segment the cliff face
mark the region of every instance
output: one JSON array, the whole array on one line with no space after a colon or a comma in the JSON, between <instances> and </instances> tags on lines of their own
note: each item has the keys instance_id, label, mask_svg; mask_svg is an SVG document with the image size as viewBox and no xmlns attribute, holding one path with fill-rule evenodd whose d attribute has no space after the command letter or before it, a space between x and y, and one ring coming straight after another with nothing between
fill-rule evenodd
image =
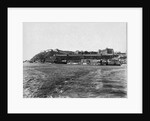
<instances>
[{"instance_id":1,"label":"cliff face","mask_svg":"<svg viewBox=\"0 0 150 121\"><path fill-rule=\"evenodd\" d=\"M31 57L30 62L43 62L47 61L50 62L54 60L55 58L55 56L53 55L58 54L74 54L74 52L70 51L66 51L55 49L56 50L49 49L51 50L46 50L37 54L32 58Z\"/></svg>"}]
</instances>

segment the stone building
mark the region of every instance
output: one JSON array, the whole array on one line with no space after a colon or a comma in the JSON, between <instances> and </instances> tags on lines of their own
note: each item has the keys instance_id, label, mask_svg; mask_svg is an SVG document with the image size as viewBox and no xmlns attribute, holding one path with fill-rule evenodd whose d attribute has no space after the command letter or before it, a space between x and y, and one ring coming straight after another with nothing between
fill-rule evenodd
<instances>
[{"instance_id":1,"label":"stone building","mask_svg":"<svg viewBox=\"0 0 150 121\"><path fill-rule=\"evenodd\" d=\"M114 55L114 50L110 48L107 48L103 50L98 50L98 53L101 55Z\"/></svg>"}]
</instances>

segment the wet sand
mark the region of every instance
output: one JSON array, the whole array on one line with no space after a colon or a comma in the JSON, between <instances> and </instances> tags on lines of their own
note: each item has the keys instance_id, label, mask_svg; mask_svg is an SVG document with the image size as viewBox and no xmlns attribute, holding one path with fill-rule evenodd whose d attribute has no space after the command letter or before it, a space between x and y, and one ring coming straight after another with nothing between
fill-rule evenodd
<instances>
[{"instance_id":1,"label":"wet sand","mask_svg":"<svg viewBox=\"0 0 150 121\"><path fill-rule=\"evenodd\" d=\"M78 65L56 64L52 64L44 63L46 64L30 63L24 63L23 66L23 97L26 98L126 98L127 96L127 84L126 65L118 66L98 66Z\"/></svg>"}]
</instances>

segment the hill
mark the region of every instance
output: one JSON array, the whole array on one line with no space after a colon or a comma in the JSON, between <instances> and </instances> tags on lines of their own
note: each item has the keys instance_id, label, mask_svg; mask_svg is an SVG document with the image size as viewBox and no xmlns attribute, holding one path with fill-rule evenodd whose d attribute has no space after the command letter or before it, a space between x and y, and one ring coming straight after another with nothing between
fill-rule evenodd
<instances>
[{"instance_id":1,"label":"hill","mask_svg":"<svg viewBox=\"0 0 150 121\"><path fill-rule=\"evenodd\" d=\"M65 55L70 54L76 54L72 51L65 51L57 49L53 50L54 49L50 49L43 51L35 55L34 57L30 59L30 62L45 62L46 60L50 60L49 61L54 59L54 55L57 54L67 54Z\"/></svg>"}]
</instances>

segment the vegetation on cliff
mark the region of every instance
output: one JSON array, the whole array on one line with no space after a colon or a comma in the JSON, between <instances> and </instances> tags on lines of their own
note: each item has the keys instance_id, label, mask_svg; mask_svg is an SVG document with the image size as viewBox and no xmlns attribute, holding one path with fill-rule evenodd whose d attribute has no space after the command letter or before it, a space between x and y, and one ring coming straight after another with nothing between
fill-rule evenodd
<instances>
[{"instance_id":1,"label":"vegetation on cliff","mask_svg":"<svg viewBox=\"0 0 150 121\"><path fill-rule=\"evenodd\" d=\"M46 50L37 54L32 58L31 57L30 62L38 62L36 61L40 62L44 62L49 59L49 60L53 60L54 59L54 55L57 54L74 54L74 52L70 51L65 51L57 49L54 50L50 49L48 50Z\"/></svg>"}]
</instances>

